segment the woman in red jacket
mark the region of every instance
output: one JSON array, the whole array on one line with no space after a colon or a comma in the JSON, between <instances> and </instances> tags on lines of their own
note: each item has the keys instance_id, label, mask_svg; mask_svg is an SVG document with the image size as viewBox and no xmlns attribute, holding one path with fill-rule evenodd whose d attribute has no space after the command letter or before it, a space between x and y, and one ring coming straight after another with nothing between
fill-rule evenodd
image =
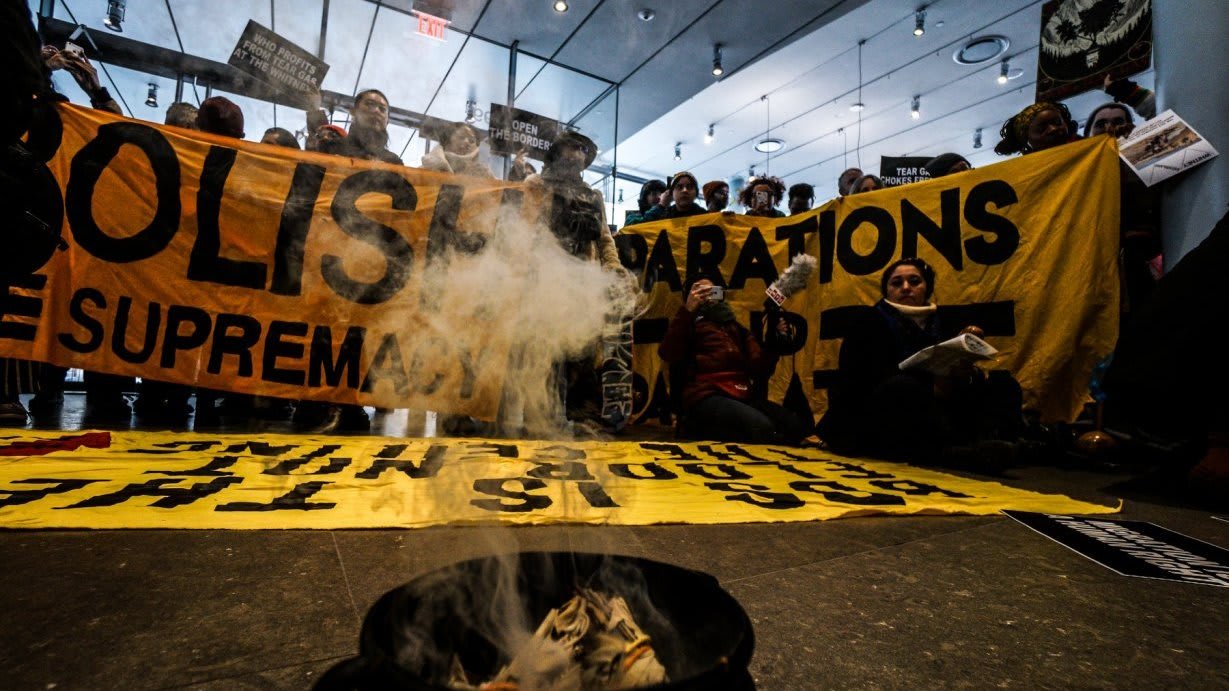
<instances>
[{"instance_id":1,"label":"woman in red jacket","mask_svg":"<svg viewBox=\"0 0 1229 691\"><path fill-rule=\"evenodd\" d=\"M681 409L679 432L683 437L729 442L793 444L811 432L795 415L766 398L766 381L775 368L777 357L760 344L749 330L737 322L733 311L723 298L723 290L713 282L713 276L701 273L688 278L683 287L685 301L670 324L657 353L674 369L672 381L681 383ZM770 331L774 336L787 334L785 320L776 320Z\"/></svg>"}]
</instances>

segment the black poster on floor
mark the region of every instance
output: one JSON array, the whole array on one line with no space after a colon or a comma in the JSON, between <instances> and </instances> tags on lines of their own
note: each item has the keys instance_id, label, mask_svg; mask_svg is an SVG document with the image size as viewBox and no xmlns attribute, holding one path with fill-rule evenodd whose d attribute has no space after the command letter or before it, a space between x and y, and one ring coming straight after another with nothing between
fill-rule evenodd
<instances>
[{"instance_id":1,"label":"black poster on floor","mask_svg":"<svg viewBox=\"0 0 1229 691\"><path fill-rule=\"evenodd\" d=\"M1016 511L1002 511L1009 517L1082 555L1122 575L1224 587L1229 587L1229 550L1169 530L1148 522L1099 519Z\"/></svg>"}]
</instances>

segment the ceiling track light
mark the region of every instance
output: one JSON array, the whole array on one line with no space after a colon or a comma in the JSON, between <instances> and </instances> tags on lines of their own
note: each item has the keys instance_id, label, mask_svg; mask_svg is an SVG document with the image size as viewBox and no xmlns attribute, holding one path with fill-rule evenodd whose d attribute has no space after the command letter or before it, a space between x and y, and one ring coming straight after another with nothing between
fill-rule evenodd
<instances>
[{"instance_id":1,"label":"ceiling track light","mask_svg":"<svg viewBox=\"0 0 1229 691\"><path fill-rule=\"evenodd\" d=\"M681 142L675 143L674 152L674 161L680 161L682 157L681 154Z\"/></svg>"},{"instance_id":2,"label":"ceiling track light","mask_svg":"<svg viewBox=\"0 0 1229 691\"><path fill-rule=\"evenodd\" d=\"M122 23L125 17L126 7L126 0L108 0L107 8L104 20L104 26L109 29L116 32L122 32Z\"/></svg>"},{"instance_id":3,"label":"ceiling track light","mask_svg":"<svg viewBox=\"0 0 1229 691\"><path fill-rule=\"evenodd\" d=\"M1008 61L1004 59L1001 63L999 76L997 78L997 84L1003 85L1007 83L1009 78L1010 66Z\"/></svg>"},{"instance_id":4,"label":"ceiling track light","mask_svg":"<svg viewBox=\"0 0 1229 691\"><path fill-rule=\"evenodd\" d=\"M850 111L858 113L865 109L865 105L862 99L863 73L862 64L862 53L866 40L863 39L858 42L858 98L856 102L849 107Z\"/></svg>"},{"instance_id":5,"label":"ceiling track light","mask_svg":"<svg viewBox=\"0 0 1229 691\"><path fill-rule=\"evenodd\" d=\"M911 118L916 120L920 118L920 95L915 95L912 100L911 111Z\"/></svg>"},{"instance_id":6,"label":"ceiling track light","mask_svg":"<svg viewBox=\"0 0 1229 691\"><path fill-rule=\"evenodd\" d=\"M150 82L148 85L147 97L144 104L154 109L158 107L157 94L158 87L156 83Z\"/></svg>"},{"instance_id":7,"label":"ceiling track light","mask_svg":"<svg viewBox=\"0 0 1229 691\"><path fill-rule=\"evenodd\" d=\"M560 13L564 13L568 11L569 7L568 3L564 0L556 0L553 4L553 8L556 12Z\"/></svg>"},{"instance_id":8,"label":"ceiling track light","mask_svg":"<svg viewBox=\"0 0 1229 691\"><path fill-rule=\"evenodd\" d=\"M473 124L476 120L476 101L471 99L466 101L465 112L465 122Z\"/></svg>"},{"instance_id":9,"label":"ceiling track light","mask_svg":"<svg viewBox=\"0 0 1229 691\"><path fill-rule=\"evenodd\" d=\"M977 128L974 133L973 142L973 148L978 149L982 147L982 128Z\"/></svg>"},{"instance_id":10,"label":"ceiling track light","mask_svg":"<svg viewBox=\"0 0 1229 691\"><path fill-rule=\"evenodd\" d=\"M714 140L714 125L710 124L707 129L706 134L704 138L704 145L710 145Z\"/></svg>"},{"instance_id":11,"label":"ceiling track light","mask_svg":"<svg viewBox=\"0 0 1229 691\"><path fill-rule=\"evenodd\" d=\"M925 6L923 6L917 10L915 14L915 27L913 31L913 35L920 38L925 32L925 19L926 15Z\"/></svg>"},{"instance_id":12,"label":"ceiling track light","mask_svg":"<svg viewBox=\"0 0 1229 691\"><path fill-rule=\"evenodd\" d=\"M724 72L722 61L722 44L718 43L714 44L713 51L712 74L715 77L720 77Z\"/></svg>"}]
</instances>

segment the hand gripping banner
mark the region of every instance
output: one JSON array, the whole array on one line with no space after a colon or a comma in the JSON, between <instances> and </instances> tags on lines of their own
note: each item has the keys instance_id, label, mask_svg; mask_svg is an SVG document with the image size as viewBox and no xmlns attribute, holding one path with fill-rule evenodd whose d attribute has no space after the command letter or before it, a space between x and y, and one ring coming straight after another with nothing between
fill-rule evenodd
<instances>
[{"instance_id":1,"label":"hand gripping banner","mask_svg":"<svg viewBox=\"0 0 1229 691\"><path fill-rule=\"evenodd\" d=\"M465 285L442 291L424 278L478 247L503 224L521 218L523 188L494 180L462 177L252 143L121 118L102 112L61 104L31 148L51 154L46 165L64 201L62 222L67 246L31 277L4 290L0 327L0 355L177 383L289 398L441 410L490 418L497 409L509 345L506 331L481 328L518 301L511 289L481 302L466 299ZM440 315L475 326L457 334L440 325Z\"/></svg>"},{"instance_id":2,"label":"hand gripping banner","mask_svg":"<svg viewBox=\"0 0 1229 691\"><path fill-rule=\"evenodd\" d=\"M819 265L806 288L783 305L797 336L788 354L781 359L769 387L772 400L800 401L818 415L826 408L826 388L836 370L843 331L856 310L869 309L880 297L879 275L894 260L918 255L937 271L935 299L943 319L980 327L1001 355L992 367L1010 370L1025 390L1025 405L1049 421L1074 419L1086 399L1089 378L1095 363L1113 350L1118 330L1119 169L1116 143L1109 137L1098 137L947 177L833 200L803 215L777 219L711 214L626 227L616 240L650 298L649 309L634 323L635 414L641 419L656 417L669 402L669 375L655 351L680 303L682 281L698 269L719 273L739 322L762 334L764 291L800 252L819 258Z\"/></svg>"}]
</instances>

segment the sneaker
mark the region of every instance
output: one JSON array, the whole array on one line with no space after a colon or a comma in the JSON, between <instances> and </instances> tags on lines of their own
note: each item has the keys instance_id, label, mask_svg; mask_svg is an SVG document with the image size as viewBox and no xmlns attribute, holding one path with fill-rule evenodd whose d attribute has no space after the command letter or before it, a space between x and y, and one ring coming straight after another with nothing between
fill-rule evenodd
<instances>
[{"instance_id":1,"label":"sneaker","mask_svg":"<svg viewBox=\"0 0 1229 691\"><path fill-rule=\"evenodd\" d=\"M19 401L8 402L0 403L0 426L24 426L30 419L26 410Z\"/></svg>"}]
</instances>

